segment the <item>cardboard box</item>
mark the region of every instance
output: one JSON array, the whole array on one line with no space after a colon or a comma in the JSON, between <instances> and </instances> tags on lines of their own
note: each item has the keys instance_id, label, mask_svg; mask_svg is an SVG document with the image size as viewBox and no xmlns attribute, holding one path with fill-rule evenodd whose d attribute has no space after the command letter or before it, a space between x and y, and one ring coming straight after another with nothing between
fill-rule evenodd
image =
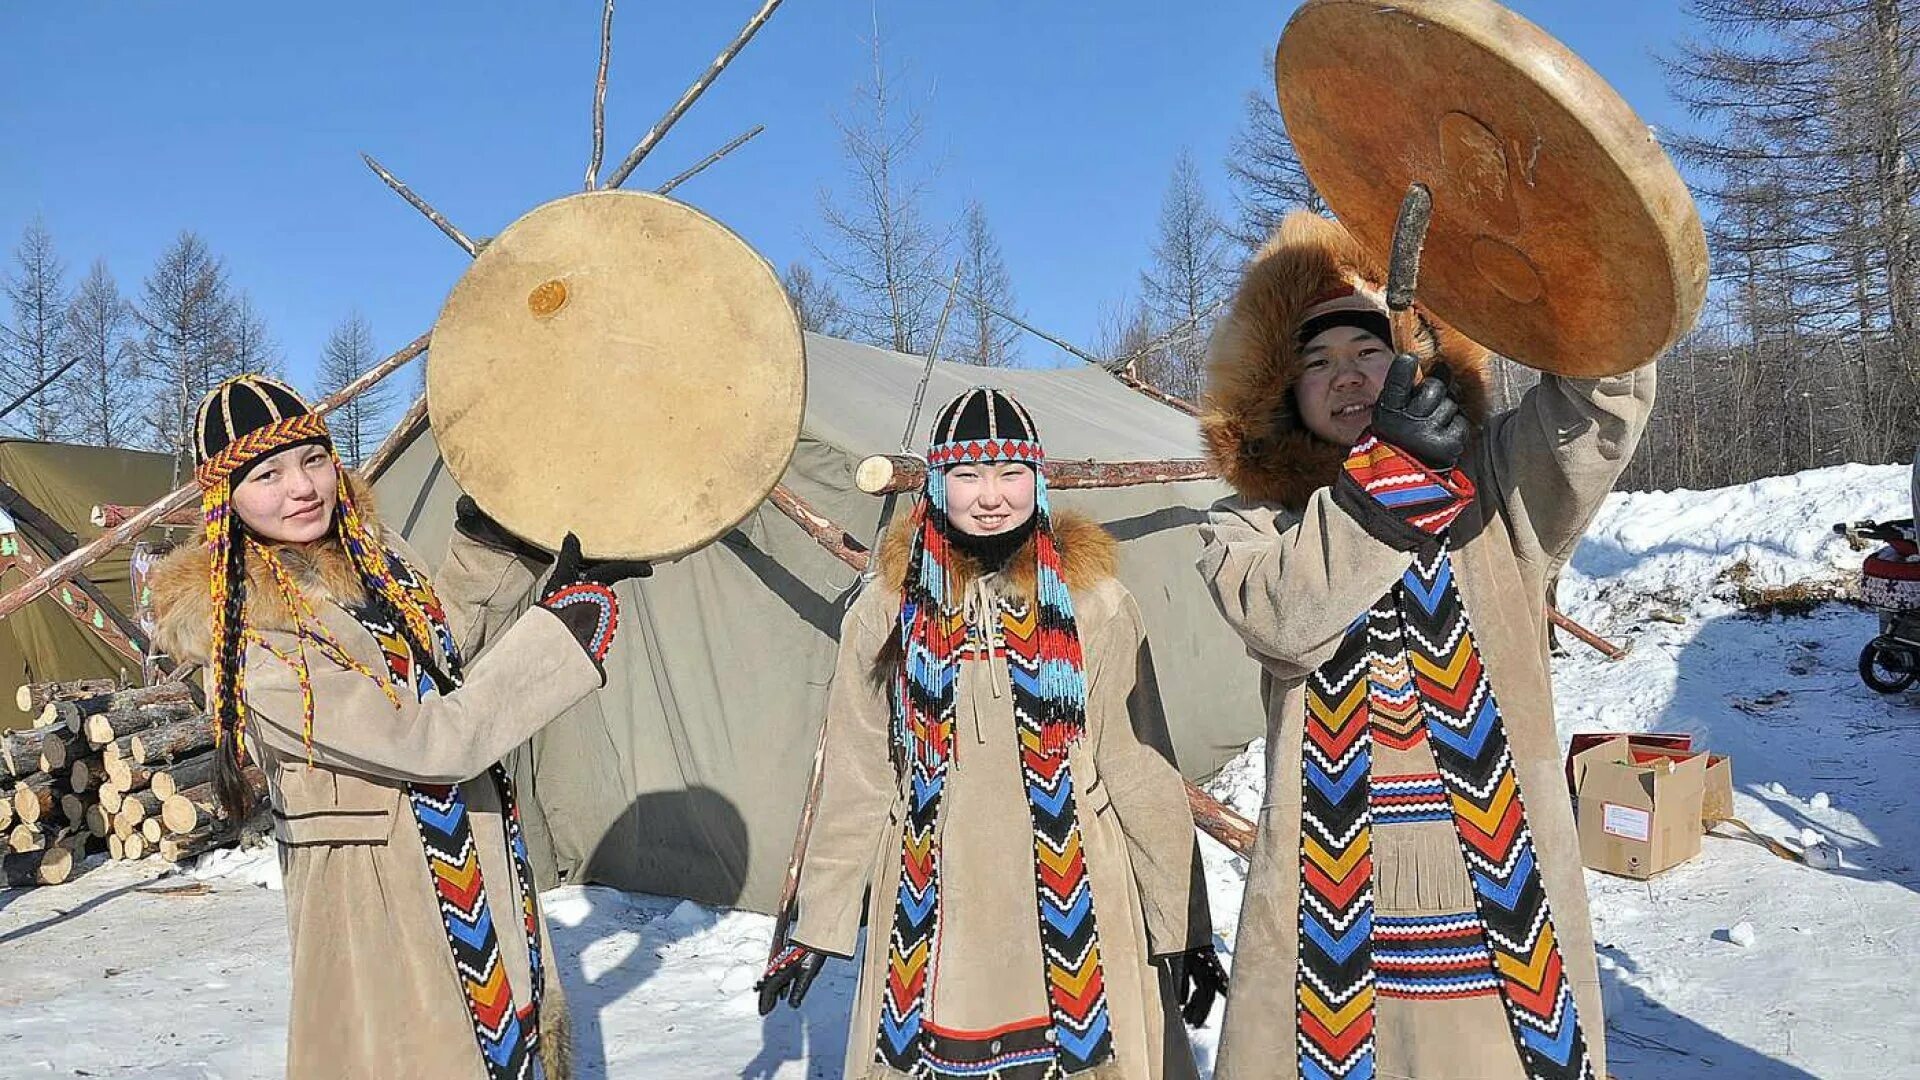
<instances>
[{"instance_id":1,"label":"cardboard box","mask_svg":"<svg viewBox=\"0 0 1920 1080\"><path fill-rule=\"evenodd\" d=\"M1637 749L1622 735L1586 749L1575 757L1578 836L1584 863L1590 868L1644 880L1700 853L1709 754Z\"/></svg>"},{"instance_id":2,"label":"cardboard box","mask_svg":"<svg viewBox=\"0 0 1920 1080\"><path fill-rule=\"evenodd\" d=\"M1613 738L1626 737L1634 748L1692 751L1692 736L1684 733L1656 732L1628 733L1609 732L1576 732L1571 736L1569 748L1565 758L1565 770L1569 792L1574 793L1577 789L1574 760L1583 751Z\"/></svg>"},{"instance_id":3,"label":"cardboard box","mask_svg":"<svg viewBox=\"0 0 1920 1080\"><path fill-rule=\"evenodd\" d=\"M1713 824L1733 817L1733 792L1730 757L1703 751L1691 752L1642 745L1637 738L1631 741L1631 752L1635 763L1647 763L1657 757L1667 757L1676 761L1703 753L1707 760L1704 784L1702 815L1703 830L1711 828Z\"/></svg>"}]
</instances>

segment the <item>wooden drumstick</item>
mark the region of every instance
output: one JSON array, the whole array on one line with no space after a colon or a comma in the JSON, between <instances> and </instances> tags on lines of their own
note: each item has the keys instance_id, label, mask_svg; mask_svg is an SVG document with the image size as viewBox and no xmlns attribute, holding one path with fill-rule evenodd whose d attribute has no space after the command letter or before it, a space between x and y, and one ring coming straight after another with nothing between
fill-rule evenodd
<instances>
[{"instance_id":1,"label":"wooden drumstick","mask_svg":"<svg viewBox=\"0 0 1920 1080\"><path fill-rule=\"evenodd\" d=\"M1416 181L1409 185L1396 220L1389 255L1386 297L1393 340L1391 344L1396 353L1417 353L1418 317L1412 310L1418 280L1420 259L1431 220L1433 207L1431 190L1424 184Z\"/></svg>"}]
</instances>

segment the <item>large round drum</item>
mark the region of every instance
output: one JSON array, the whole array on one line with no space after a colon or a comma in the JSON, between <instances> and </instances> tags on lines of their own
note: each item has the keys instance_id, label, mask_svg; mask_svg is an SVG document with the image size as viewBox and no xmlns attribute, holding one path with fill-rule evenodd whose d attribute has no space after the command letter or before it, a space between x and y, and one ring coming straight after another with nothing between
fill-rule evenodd
<instances>
[{"instance_id":1,"label":"large round drum","mask_svg":"<svg viewBox=\"0 0 1920 1080\"><path fill-rule=\"evenodd\" d=\"M1433 214L1418 282L1421 305L1499 354L1550 372L1591 377L1627 371L1654 359L1693 326L1705 298L1708 265L1705 237L1693 199L1650 130L1590 66L1538 28L1492 0L1307 0L1289 22L1275 54L1278 98L1287 131L1309 178L1337 216L1368 248L1385 257L1402 196L1415 180L1432 188Z\"/></svg>"},{"instance_id":2,"label":"large round drum","mask_svg":"<svg viewBox=\"0 0 1920 1080\"><path fill-rule=\"evenodd\" d=\"M605 191L571 196L540 206L489 241L448 297L433 330L427 369L429 416L441 454L457 483L508 530L553 549L571 530L591 557L658 558L688 552L724 534L758 506L780 480L797 442L806 398L804 353L798 320L775 272L762 257L725 226L684 204L652 194Z\"/></svg>"}]
</instances>

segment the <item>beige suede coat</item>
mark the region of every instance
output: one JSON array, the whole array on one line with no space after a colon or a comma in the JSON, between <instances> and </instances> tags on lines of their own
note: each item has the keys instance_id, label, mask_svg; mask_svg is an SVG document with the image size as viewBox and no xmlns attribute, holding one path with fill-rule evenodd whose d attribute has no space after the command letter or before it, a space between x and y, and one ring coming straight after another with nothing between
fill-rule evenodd
<instances>
[{"instance_id":1,"label":"beige suede coat","mask_svg":"<svg viewBox=\"0 0 1920 1080\"><path fill-rule=\"evenodd\" d=\"M534 566L456 535L448 560L433 580L456 639L471 661L460 690L396 708L374 683L308 650L315 704L311 756L302 740L302 697L293 670L256 645L244 657L250 748L268 775L288 909L292 984L287 1071L290 1080L480 1080L486 1075L441 918L418 827L404 789L407 780L463 784L493 920L518 1009L530 1000L529 953L495 785L484 775L490 765L599 686L602 677L560 619L537 607L513 622L509 612L534 583ZM169 554L153 577L159 644L178 658L204 662L209 654L210 610L207 551L196 544ZM377 642L341 605L361 600L360 586L336 541L282 550L323 625L359 661L382 673L386 662ZM541 1046L549 1080L569 1076L569 1036L563 992L542 922L545 977ZM297 648L290 619L263 567L249 566L249 618L281 650ZM384 538L416 567L423 565L396 534ZM364 513L373 505L364 489L357 500Z\"/></svg>"},{"instance_id":2,"label":"beige suede coat","mask_svg":"<svg viewBox=\"0 0 1920 1080\"><path fill-rule=\"evenodd\" d=\"M1193 824L1180 775L1172 765L1144 627L1134 600L1113 575L1117 545L1103 529L1082 519L1062 515L1054 528L1086 660L1087 730L1070 755L1102 956L1116 1057L1087 1075L1145 1080L1195 1077L1194 1059L1150 957L1207 944L1211 931ZM844 957L854 953L864 905L869 930L852 1017L845 1077L872 1078L899 1075L875 1062L876 1034L901 864L901 834L908 798L889 754L889 667L910 538L902 519L882 544L879 574L845 616L828 713L822 789L799 881L795 942ZM956 741L937 828L941 857L941 921L928 996L928 1022L942 1029L981 1033L1047 1015L1046 982L1037 926L1033 833L1018 760L1018 740L1004 656L960 661ZM954 594L1033 599L1031 545L988 579L961 558Z\"/></svg>"},{"instance_id":3,"label":"beige suede coat","mask_svg":"<svg viewBox=\"0 0 1920 1080\"><path fill-rule=\"evenodd\" d=\"M1378 284L1377 270L1333 222L1292 218L1251 269L1228 322L1215 338L1202 425L1216 462L1241 495L1218 504L1203 531L1199 572L1260 668L1268 712L1266 787L1233 956L1232 985L1215 1074L1217 1080L1292 1080L1299 1076L1295 995L1301 930L1302 746L1307 677L1333 656L1353 622L1398 582L1413 557L1374 537L1334 499L1330 488L1346 449L1318 442L1287 414L1287 396L1298 373L1297 314L1332 276ZM1556 735L1546 639L1544 595L1632 454L1653 405L1656 372L1652 367L1597 381L1546 376L1514 409L1483 422L1462 463L1478 495L1450 529L1453 574L1502 716L1557 938L1596 1076L1605 1076L1605 1026L1580 853ZM1524 1080L1499 995L1452 999L1375 998L1376 1074L1385 1080ZM1451 820L1376 825L1373 832L1375 918L1448 915L1474 911L1474 897ZM1418 351L1453 370L1466 413L1483 417L1485 351L1428 317ZM1378 744L1371 763L1376 777L1436 772L1429 746L1403 751Z\"/></svg>"}]
</instances>

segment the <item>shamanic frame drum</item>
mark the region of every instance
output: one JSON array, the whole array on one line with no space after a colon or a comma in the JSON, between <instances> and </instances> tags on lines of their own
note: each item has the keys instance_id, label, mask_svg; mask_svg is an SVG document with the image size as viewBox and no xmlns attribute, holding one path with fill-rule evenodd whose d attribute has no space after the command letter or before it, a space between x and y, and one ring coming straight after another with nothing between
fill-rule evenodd
<instances>
[{"instance_id":1,"label":"shamanic frame drum","mask_svg":"<svg viewBox=\"0 0 1920 1080\"><path fill-rule=\"evenodd\" d=\"M537 207L487 243L451 292L433 329L427 368L429 416L441 454L457 483L508 530L552 549L572 530L591 557L660 558L689 552L721 536L752 512L779 482L797 443L805 404L805 358L799 321L773 268L727 227L687 205L654 194L604 191L569 196Z\"/></svg>"},{"instance_id":2,"label":"shamanic frame drum","mask_svg":"<svg viewBox=\"0 0 1920 1080\"><path fill-rule=\"evenodd\" d=\"M1478 342L1520 363L1559 374L1594 377L1627 371L1653 360L1693 326L1705 299L1708 263L1704 232L1692 197L1654 135L1604 80L1562 44L1493 0L1307 0L1291 19L1275 52L1277 95L1285 126L1307 175L1338 218L1384 262L1402 196L1415 181L1432 189L1433 215L1421 264L1419 303Z\"/></svg>"}]
</instances>

